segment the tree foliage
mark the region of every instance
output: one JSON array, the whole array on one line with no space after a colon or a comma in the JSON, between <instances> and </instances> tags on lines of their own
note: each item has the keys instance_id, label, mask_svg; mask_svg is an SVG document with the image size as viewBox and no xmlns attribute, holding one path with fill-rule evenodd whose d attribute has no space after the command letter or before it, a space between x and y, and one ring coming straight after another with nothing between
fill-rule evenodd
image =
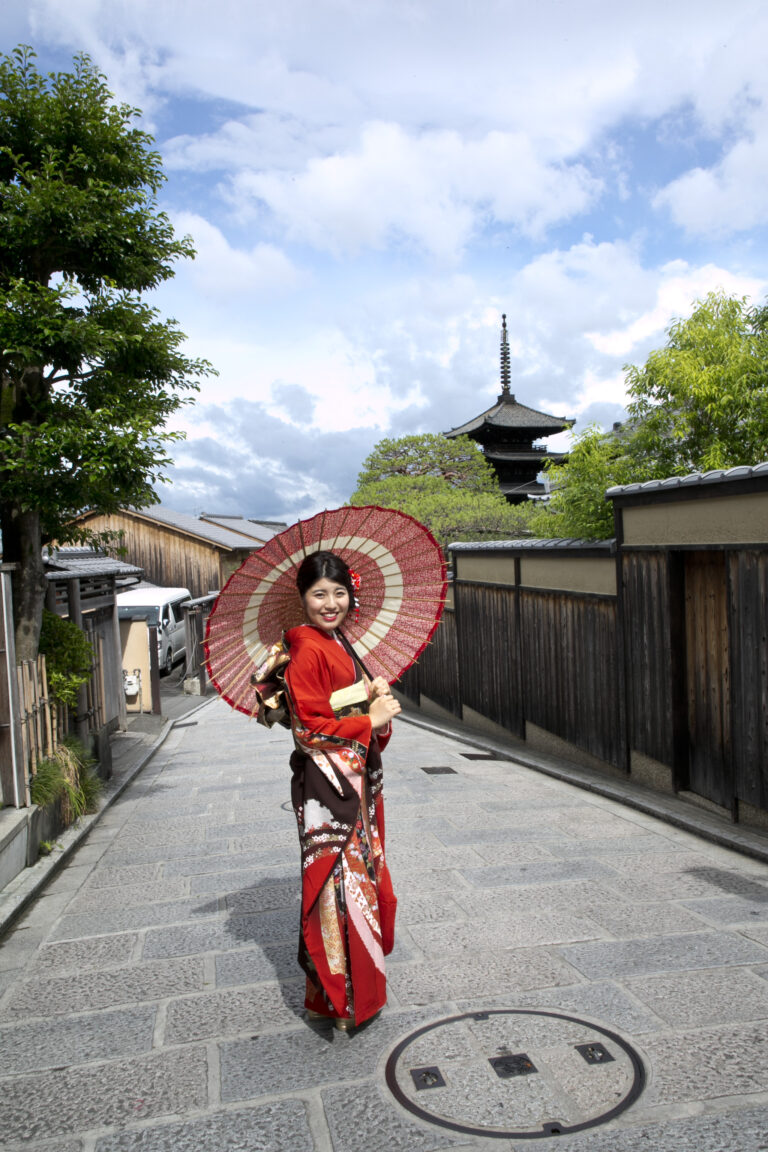
<instances>
[{"instance_id":1,"label":"tree foliage","mask_svg":"<svg viewBox=\"0 0 768 1152\"><path fill-rule=\"evenodd\" d=\"M35 655L42 605L42 541L71 538L71 516L88 507L109 511L129 502L140 507L157 501L153 487L170 461L168 445L179 437L163 428L211 366L183 355L184 334L144 301L141 295L172 276L175 260L194 255L189 240L175 238L169 218L156 207L164 176L151 137L137 127L138 110L114 103L105 81L85 55L76 56L72 72L40 75L31 49L23 47L0 59L0 508L5 559L20 565L14 587L19 658Z\"/></svg>"},{"instance_id":2,"label":"tree foliage","mask_svg":"<svg viewBox=\"0 0 768 1152\"><path fill-rule=\"evenodd\" d=\"M358 479L359 486L377 483L387 478L440 478L451 488L464 491L494 493L498 488L494 470L476 443L466 435L451 439L439 434L421 434L381 440L366 460Z\"/></svg>"},{"instance_id":3,"label":"tree foliage","mask_svg":"<svg viewBox=\"0 0 768 1152\"><path fill-rule=\"evenodd\" d=\"M628 366L627 377L633 433L630 445L631 457L644 478L656 478L762 462L768 455L768 307L749 308L746 298L735 298L718 291L697 302L690 318L673 323L665 348L652 352L643 367Z\"/></svg>"},{"instance_id":4,"label":"tree foliage","mask_svg":"<svg viewBox=\"0 0 768 1152\"><path fill-rule=\"evenodd\" d=\"M91 678L93 667L93 648L82 630L72 621L44 609L39 646L40 653L46 656L47 679L51 695L55 701L73 710L77 705L78 691Z\"/></svg>"},{"instance_id":5,"label":"tree foliage","mask_svg":"<svg viewBox=\"0 0 768 1152\"><path fill-rule=\"evenodd\" d=\"M427 435L382 441L367 460L359 478L359 485L349 502L355 505L373 504L394 508L412 516L428 527L443 546L453 541L517 537L525 531L525 510L509 505L499 490L493 470L471 440L471 450L480 460L475 461L465 446L460 444L455 460L467 455L466 486L459 486L454 475L449 479L438 473L435 461L448 464L453 458L434 443L443 437ZM378 476L370 461L413 461L417 459L417 441L423 446L425 459L424 472L399 471ZM428 452L432 453L430 471L430 460L426 458ZM490 485L486 469L490 472Z\"/></svg>"},{"instance_id":6,"label":"tree foliage","mask_svg":"<svg viewBox=\"0 0 768 1152\"><path fill-rule=\"evenodd\" d=\"M603 539L613 535L614 526L612 505L605 498L606 489L617 484L628 483L635 478L623 439L614 433L605 433L598 425L591 425L575 438L566 463L547 467L547 474L553 494L548 503L535 505L529 516L529 529L534 536Z\"/></svg>"},{"instance_id":7,"label":"tree foliage","mask_svg":"<svg viewBox=\"0 0 768 1152\"><path fill-rule=\"evenodd\" d=\"M530 530L541 536L576 536L603 538L613 535L612 507L604 498L607 487L742 465L754 465L768 458L768 306L750 308L746 300L715 292L695 303L691 316L670 326L666 347L652 352L642 367L630 365L625 368L630 399L628 423L617 433L605 433L593 426L576 438L565 465L547 467L553 493L549 504L534 511Z\"/></svg>"}]
</instances>

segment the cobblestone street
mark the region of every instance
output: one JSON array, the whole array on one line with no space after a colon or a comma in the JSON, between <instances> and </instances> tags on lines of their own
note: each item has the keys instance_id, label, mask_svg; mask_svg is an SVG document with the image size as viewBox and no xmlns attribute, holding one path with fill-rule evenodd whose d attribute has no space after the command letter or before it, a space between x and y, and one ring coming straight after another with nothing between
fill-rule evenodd
<instances>
[{"instance_id":1,"label":"cobblestone street","mask_svg":"<svg viewBox=\"0 0 768 1152\"><path fill-rule=\"evenodd\" d=\"M278 1152L427 1152L438 1149L559 1147L572 1152L628 1152L635 1149L758 1152L768 1146L768 866L625 806L507 760L468 757L473 748L452 737L400 720L384 759L388 856L399 901L397 943L388 967L389 1005L375 1022L350 1036L303 1020L303 980L295 960L299 902L298 852L288 777L289 732L262 729L214 699L177 722L149 763L95 825L84 842L10 930L0 949L0 1127L8 1148L60 1152ZM647 1079L637 1099L613 1118L572 1134L485 1138L471 1129L517 1132L547 1122L574 1127L615 1107L628 1090L634 1067L616 1037L638 1056ZM488 1053L520 1055L521 1046L539 1073L500 1080ZM603 1038L615 1068L591 1067L571 1052ZM410 1068L436 1067L448 1087L416 1092ZM413 1115L387 1085L387 1062L402 1094L455 1127ZM457 1015L465 1020L423 1032L395 1065L394 1049L414 1032Z\"/></svg>"}]
</instances>

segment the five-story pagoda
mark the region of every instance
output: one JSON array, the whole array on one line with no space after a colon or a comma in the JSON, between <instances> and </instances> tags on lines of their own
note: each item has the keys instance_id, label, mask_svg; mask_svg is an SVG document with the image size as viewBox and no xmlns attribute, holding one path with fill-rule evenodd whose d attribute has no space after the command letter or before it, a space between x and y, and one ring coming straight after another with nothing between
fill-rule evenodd
<instances>
[{"instance_id":1,"label":"five-story pagoda","mask_svg":"<svg viewBox=\"0 0 768 1152\"><path fill-rule=\"evenodd\" d=\"M575 423L573 419L549 415L520 404L510 389L510 358L507 334L506 315L503 314L501 338L501 380L502 390L494 406L468 422L445 433L450 438L465 434L479 443L486 457L495 469L501 490L510 503L519 503L532 496L545 494L544 486L537 478L547 460L562 461L567 454L550 452L537 441L570 428Z\"/></svg>"}]
</instances>

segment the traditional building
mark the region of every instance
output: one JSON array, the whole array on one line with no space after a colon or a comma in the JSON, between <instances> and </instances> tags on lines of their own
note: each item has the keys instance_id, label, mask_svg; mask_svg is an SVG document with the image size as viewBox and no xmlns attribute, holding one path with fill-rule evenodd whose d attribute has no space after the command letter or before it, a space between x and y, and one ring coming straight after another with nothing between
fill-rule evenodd
<instances>
[{"instance_id":1,"label":"traditional building","mask_svg":"<svg viewBox=\"0 0 768 1152\"><path fill-rule=\"evenodd\" d=\"M260 548L286 525L273 522L262 522L231 515L205 514L194 516L159 505L140 510L125 508L109 514L86 512L77 517L77 523L93 532L119 534L121 548L125 559L143 568L147 581L161 586L187 588L195 598L220 590L230 576L252 552Z\"/></svg>"},{"instance_id":2,"label":"traditional building","mask_svg":"<svg viewBox=\"0 0 768 1152\"><path fill-rule=\"evenodd\" d=\"M494 406L466 423L445 433L449 439L466 434L479 443L486 457L495 469L501 490L510 503L521 503L530 496L543 495L546 488L537 478L547 460L562 461L566 454L549 452L538 440L569 429L574 424L574 419L549 415L520 404L510 389L510 357L507 334L506 315L503 314L501 340L501 380L502 390Z\"/></svg>"}]
</instances>

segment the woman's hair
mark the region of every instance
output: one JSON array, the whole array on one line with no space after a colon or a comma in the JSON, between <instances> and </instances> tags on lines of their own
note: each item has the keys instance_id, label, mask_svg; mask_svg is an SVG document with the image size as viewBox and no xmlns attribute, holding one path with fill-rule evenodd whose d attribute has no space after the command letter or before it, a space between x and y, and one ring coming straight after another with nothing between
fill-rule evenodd
<instances>
[{"instance_id":1,"label":"woman's hair","mask_svg":"<svg viewBox=\"0 0 768 1152\"><path fill-rule=\"evenodd\" d=\"M320 579L326 578L345 587L349 595L350 609L355 605L355 594L348 568L344 561L334 553L327 551L318 551L306 556L299 567L296 578L296 584L301 598Z\"/></svg>"}]
</instances>

